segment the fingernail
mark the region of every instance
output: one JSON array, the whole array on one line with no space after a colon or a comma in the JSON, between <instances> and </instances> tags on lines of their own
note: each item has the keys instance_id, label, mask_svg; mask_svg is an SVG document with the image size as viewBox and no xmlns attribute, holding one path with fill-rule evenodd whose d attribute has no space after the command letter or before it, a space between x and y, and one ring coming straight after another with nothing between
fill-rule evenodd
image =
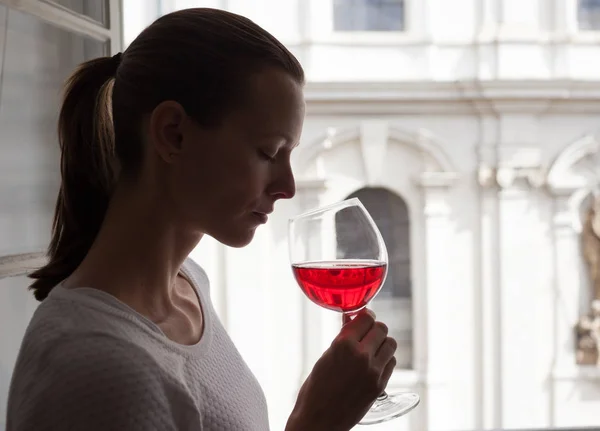
<instances>
[{"instance_id":1,"label":"fingernail","mask_svg":"<svg viewBox=\"0 0 600 431\"><path fill-rule=\"evenodd\" d=\"M376 319L376 315L375 312L370 309L366 309L366 311L374 318L372 319Z\"/></svg>"}]
</instances>

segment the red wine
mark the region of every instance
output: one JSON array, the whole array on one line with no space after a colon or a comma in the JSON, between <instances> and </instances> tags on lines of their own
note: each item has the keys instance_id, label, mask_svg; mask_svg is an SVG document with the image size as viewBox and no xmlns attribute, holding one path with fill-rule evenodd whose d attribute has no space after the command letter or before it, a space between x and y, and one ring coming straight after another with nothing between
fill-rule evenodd
<instances>
[{"instance_id":1,"label":"red wine","mask_svg":"<svg viewBox=\"0 0 600 431\"><path fill-rule=\"evenodd\" d=\"M385 278L387 266L385 262L366 260L341 260L343 261L320 262L313 262L291 265L296 279L301 288L310 300L321 306L332 310L346 312L358 311L365 306L378 292Z\"/></svg>"}]
</instances>

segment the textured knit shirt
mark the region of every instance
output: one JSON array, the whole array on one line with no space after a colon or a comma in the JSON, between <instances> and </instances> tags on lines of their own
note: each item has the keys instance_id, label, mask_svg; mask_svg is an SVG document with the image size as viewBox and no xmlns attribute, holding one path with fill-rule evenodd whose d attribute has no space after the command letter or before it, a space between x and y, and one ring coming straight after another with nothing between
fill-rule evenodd
<instances>
[{"instance_id":1,"label":"textured knit shirt","mask_svg":"<svg viewBox=\"0 0 600 431\"><path fill-rule=\"evenodd\" d=\"M268 431L267 408L264 395L257 381L245 363L220 322L210 301L208 280L203 270L188 259L181 270L197 291L203 311L204 331L198 344L187 346L169 340L158 326L109 294L92 288L65 289L58 284L37 309L27 329L13 374L8 403L7 431L81 430L94 431L124 430L133 431L208 431Z\"/></svg>"}]
</instances>

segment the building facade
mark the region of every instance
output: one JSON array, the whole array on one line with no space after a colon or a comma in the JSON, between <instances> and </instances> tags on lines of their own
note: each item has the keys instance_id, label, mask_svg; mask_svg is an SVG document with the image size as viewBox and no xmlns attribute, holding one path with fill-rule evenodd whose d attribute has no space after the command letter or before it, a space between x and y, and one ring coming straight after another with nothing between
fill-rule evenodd
<instances>
[{"instance_id":1,"label":"building facade","mask_svg":"<svg viewBox=\"0 0 600 431\"><path fill-rule=\"evenodd\" d=\"M25 288L24 270L39 263L39 252L47 242L57 177L56 149L47 145L57 110L60 81L81 60L120 50L121 28L125 46L158 15L188 6L216 7L246 15L273 33L295 52L307 71L307 116L301 142L293 157L298 190L295 200L279 203L268 224L258 229L254 243L243 249L229 249L206 237L192 256L209 272L215 306L238 347L263 386L269 401L273 429L282 429L300 384L339 330L342 317L308 302L293 280L288 257L287 222L290 217L311 208L357 195L374 217L386 241L390 258L390 276L372 306L399 341L398 366L389 385L394 389L417 391L423 403L408 416L372 430L462 430L598 426L600 368L578 363L576 324L591 308L594 278L582 250L586 213L593 202L598 179L598 115L600 111L600 1L588 0L258 0L128 0L106 3L109 19L92 24L75 2L3 1L8 47L31 42L41 53L59 50L66 60L53 65L51 57L33 56L28 65L40 86L12 84L14 101L39 100L39 94L51 94L52 106L34 104L16 116L7 90L0 93L0 145L11 158L3 159L2 254L0 284L0 309L11 330L0 330L0 366L0 407L4 405L17 347L35 303ZM17 118L27 126L26 153L14 149ZM3 79L25 79L12 69L7 50L3 58ZM51 82L38 78L49 66L57 79ZM30 28L10 23L19 19L33 21ZM80 38L80 45L69 45L69 38Z\"/></svg>"},{"instance_id":2,"label":"building facade","mask_svg":"<svg viewBox=\"0 0 600 431\"><path fill-rule=\"evenodd\" d=\"M390 269L394 277L372 305L400 341L398 368L391 382L392 387L420 392L424 404L401 421L404 429L424 430L597 426L596 412L600 405L599 372L595 365L578 365L574 326L589 309L593 292L581 246L583 217L598 179L589 169L596 164L600 65L597 59L600 2L567 0L407 1L274 1L202 3L247 15L282 39L298 56L307 70L307 118L294 166L298 182L298 199L279 204L274 217L247 250L228 250L207 242L199 247L197 259L208 264L228 327L268 391L274 423L282 423L300 382L339 328L339 315L320 309L302 297L289 271L286 236L288 216L358 194L378 222L390 250ZM258 339L248 338L248 312L258 319L252 320Z\"/></svg>"}]
</instances>

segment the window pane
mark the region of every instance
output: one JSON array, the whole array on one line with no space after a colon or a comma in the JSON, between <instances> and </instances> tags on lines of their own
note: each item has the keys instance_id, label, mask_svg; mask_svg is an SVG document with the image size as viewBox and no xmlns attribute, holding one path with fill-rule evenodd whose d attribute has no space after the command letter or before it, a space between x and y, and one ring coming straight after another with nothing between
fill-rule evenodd
<instances>
[{"instance_id":1,"label":"window pane","mask_svg":"<svg viewBox=\"0 0 600 431\"><path fill-rule=\"evenodd\" d=\"M389 3L382 5L378 12L378 21L382 30L391 31L400 31L404 29L404 12L403 3L393 4Z\"/></svg>"},{"instance_id":2,"label":"window pane","mask_svg":"<svg viewBox=\"0 0 600 431\"><path fill-rule=\"evenodd\" d=\"M400 31L404 30L404 0L334 0L334 31Z\"/></svg>"},{"instance_id":3,"label":"window pane","mask_svg":"<svg viewBox=\"0 0 600 431\"><path fill-rule=\"evenodd\" d=\"M105 44L52 26L36 17L15 10L8 10L8 29L0 28L0 36L6 34L3 70L0 92L0 212L0 254L13 254L43 250L47 247L59 182L59 155L56 128L61 99L62 86L65 80L78 64L86 60L103 55L107 52ZM0 27L5 26L5 19L0 19ZM7 9L0 5L0 10L5 14Z\"/></svg>"},{"instance_id":4,"label":"window pane","mask_svg":"<svg viewBox=\"0 0 600 431\"><path fill-rule=\"evenodd\" d=\"M579 0L578 15L578 22L580 30L600 30L600 0Z\"/></svg>"},{"instance_id":5,"label":"window pane","mask_svg":"<svg viewBox=\"0 0 600 431\"><path fill-rule=\"evenodd\" d=\"M354 22L354 0L334 0L334 29L337 31L350 31L357 26Z\"/></svg>"},{"instance_id":6,"label":"window pane","mask_svg":"<svg viewBox=\"0 0 600 431\"><path fill-rule=\"evenodd\" d=\"M46 0L47 3L55 3L73 11L74 12L88 17L95 21L106 25L108 22L108 0Z\"/></svg>"}]
</instances>

